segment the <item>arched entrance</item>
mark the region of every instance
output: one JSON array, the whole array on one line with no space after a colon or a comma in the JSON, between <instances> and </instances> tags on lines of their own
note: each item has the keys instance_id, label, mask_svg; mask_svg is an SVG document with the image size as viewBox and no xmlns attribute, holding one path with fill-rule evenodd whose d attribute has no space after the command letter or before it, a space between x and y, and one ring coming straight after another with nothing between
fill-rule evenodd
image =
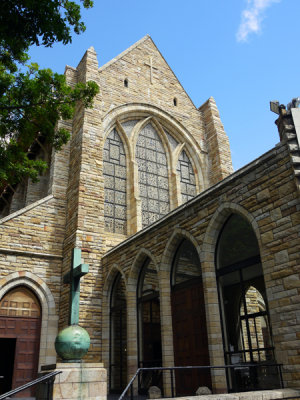
<instances>
[{"instance_id":1,"label":"arched entrance","mask_svg":"<svg viewBox=\"0 0 300 400\"><path fill-rule=\"evenodd\" d=\"M223 333L224 354L226 364L242 364L246 367L231 369L227 376L229 391L245 391L259 389L270 389L278 387L279 379L276 367L260 367L260 365L275 363L274 348L272 342L265 285L258 244L254 231L248 221L238 214L232 214L225 223L219 236L216 255L216 275L217 275ZM247 367L247 364L256 365L258 367Z\"/></svg>"},{"instance_id":2,"label":"arched entrance","mask_svg":"<svg viewBox=\"0 0 300 400\"><path fill-rule=\"evenodd\" d=\"M121 393L126 386L127 382L127 318L126 295L125 283L121 273L118 273L114 281L111 294L110 305L110 351L109 374L109 391L112 393Z\"/></svg>"},{"instance_id":3,"label":"arched entrance","mask_svg":"<svg viewBox=\"0 0 300 400\"><path fill-rule=\"evenodd\" d=\"M161 329L160 312L160 305L158 281L157 272L154 263L148 258L147 258L141 270L139 277L137 292L138 320L138 363L139 367L162 367ZM162 390L162 376L160 372L150 372L142 374L139 384L139 389L141 393L146 393L150 386L159 386Z\"/></svg>"},{"instance_id":4,"label":"arched entrance","mask_svg":"<svg viewBox=\"0 0 300 400\"><path fill-rule=\"evenodd\" d=\"M205 306L203 290L201 267L199 258L196 250L192 243L185 238L179 245L175 254L171 274L171 289L173 335L174 351L174 358L175 366L189 366L196 365L200 366L209 365L208 342L206 324ZM176 395L178 396L194 394L199 386L207 386L211 388L211 378L209 370L204 370L200 371L195 369L187 371L181 370L176 373Z\"/></svg>"},{"instance_id":5,"label":"arched entrance","mask_svg":"<svg viewBox=\"0 0 300 400\"><path fill-rule=\"evenodd\" d=\"M41 307L39 302L35 295L27 288L23 286L19 286L5 294L0 303L0 375L5 377L0 382L0 393L4 393L12 389L20 386L36 378L38 367L40 337L41 325ZM19 397L33 396L33 389L29 389L20 393Z\"/></svg>"}]
</instances>

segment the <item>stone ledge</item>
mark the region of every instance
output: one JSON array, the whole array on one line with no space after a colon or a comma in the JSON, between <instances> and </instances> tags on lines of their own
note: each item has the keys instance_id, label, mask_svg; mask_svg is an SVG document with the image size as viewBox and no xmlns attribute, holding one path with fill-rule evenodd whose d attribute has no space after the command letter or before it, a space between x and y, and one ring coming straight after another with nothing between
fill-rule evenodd
<instances>
[{"instance_id":1,"label":"stone ledge","mask_svg":"<svg viewBox=\"0 0 300 400\"><path fill-rule=\"evenodd\" d=\"M0 220L0 225L18 216L23 214L28 211L54 198L55 197L51 194L47 196L15 212L1 219Z\"/></svg>"},{"instance_id":2,"label":"stone ledge","mask_svg":"<svg viewBox=\"0 0 300 400\"><path fill-rule=\"evenodd\" d=\"M270 390L256 391L235 393L223 394L216 394L196 396L178 397L177 396L176 400L268 400L281 399L294 398L295 400L300 399L300 390L288 389L278 389L274 390ZM173 400L172 398L162 400Z\"/></svg>"},{"instance_id":3,"label":"stone ledge","mask_svg":"<svg viewBox=\"0 0 300 400\"><path fill-rule=\"evenodd\" d=\"M44 258L63 259L63 256L49 253L42 253L24 250L20 250L9 248L0 248L0 254L5 254L19 256L33 257L40 258Z\"/></svg>"}]
</instances>

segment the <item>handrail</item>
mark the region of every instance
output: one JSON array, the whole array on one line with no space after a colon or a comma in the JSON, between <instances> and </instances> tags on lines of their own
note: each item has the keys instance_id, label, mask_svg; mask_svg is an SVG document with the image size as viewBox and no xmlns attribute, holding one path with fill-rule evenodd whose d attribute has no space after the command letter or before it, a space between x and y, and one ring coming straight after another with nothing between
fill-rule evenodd
<instances>
[{"instance_id":1,"label":"handrail","mask_svg":"<svg viewBox=\"0 0 300 400\"><path fill-rule=\"evenodd\" d=\"M3 400L9 397L10 396L20 392L37 384L45 381L49 381L52 378L61 373L63 372L61 371L53 371L43 376L25 384L8 392L1 395L0 396L0 400Z\"/></svg>"},{"instance_id":2,"label":"handrail","mask_svg":"<svg viewBox=\"0 0 300 400\"><path fill-rule=\"evenodd\" d=\"M133 389L132 385L134 381L141 371L171 371L171 376L172 388L171 386L172 393L172 397L174 397L173 384L173 373L172 375L173 370L188 369L210 369L208 370L215 369L246 368L257 367L270 367L274 366L278 367L279 371L280 379L280 385L282 389L284 387L283 383L282 374L281 367L282 369L283 364L270 363L261 364L261 363L257 364L253 363L246 363L242 364L236 364L216 366L184 366L162 367L148 367L138 368L126 387L121 394L118 400L123 400L126 394L129 389L131 390L131 400L133 397Z\"/></svg>"}]
</instances>

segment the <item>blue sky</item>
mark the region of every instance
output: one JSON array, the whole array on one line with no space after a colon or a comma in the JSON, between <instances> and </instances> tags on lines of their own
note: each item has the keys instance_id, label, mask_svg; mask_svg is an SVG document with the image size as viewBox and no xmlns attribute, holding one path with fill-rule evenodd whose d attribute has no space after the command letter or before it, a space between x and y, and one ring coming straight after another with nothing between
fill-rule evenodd
<instances>
[{"instance_id":1,"label":"blue sky","mask_svg":"<svg viewBox=\"0 0 300 400\"><path fill-rule=\"evenodd\" d=\"M38 62L41 67L48 67L63 74L65 65L77 66L86 49L93 45L97 53L100 66L104 64L147 34L150 35L196 106L198 107L211 96L215 98L226 131L229 137L234 169L238 169L270 149L280 140L274 122L277 116L269 111L269 101L276 99L285 105L294 97L300 96L299 81L300 52L299 33L300 0L149 0L112 0L108 1L94 0L94 9L83 11L83 19L87 27L86 32L80 36L74 35L72 44L67 46L56 44L52 48L32 47L31 52L32 61Z\"/></svg>"}]
</instances>

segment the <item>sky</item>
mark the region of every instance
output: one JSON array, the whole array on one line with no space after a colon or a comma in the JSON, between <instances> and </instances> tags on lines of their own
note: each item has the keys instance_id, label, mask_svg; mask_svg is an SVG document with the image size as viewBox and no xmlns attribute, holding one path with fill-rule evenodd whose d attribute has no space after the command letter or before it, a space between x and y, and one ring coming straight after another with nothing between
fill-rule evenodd
<instances>
[{"instance_id":1,"label":"sky","mask_svg":"<svg viewBox=\"0 0 300 400\"><path fill-rule=\"evenodd\" d=\"M83 10L82 17L87 28L85 32L79 36L74 33L72 44L67 45L55 44L52 48L32 47L30 53L32 61L37 62L42 68L49 68L63 74L66 65L76 67L86 50L91 46L95 47L100 67L146 35L150 35L197 108L211 96L215 98L225 130L229 138L234 170L239 169L275 146L279 139L275 123L276 115L270 111L269 104L270 100L277 100L282 104L288 104L292 98L300 96L299 80L300 52L299 32L300 0L131 0L95 0L93 9Z\"/></svg>"}]
</instances>

